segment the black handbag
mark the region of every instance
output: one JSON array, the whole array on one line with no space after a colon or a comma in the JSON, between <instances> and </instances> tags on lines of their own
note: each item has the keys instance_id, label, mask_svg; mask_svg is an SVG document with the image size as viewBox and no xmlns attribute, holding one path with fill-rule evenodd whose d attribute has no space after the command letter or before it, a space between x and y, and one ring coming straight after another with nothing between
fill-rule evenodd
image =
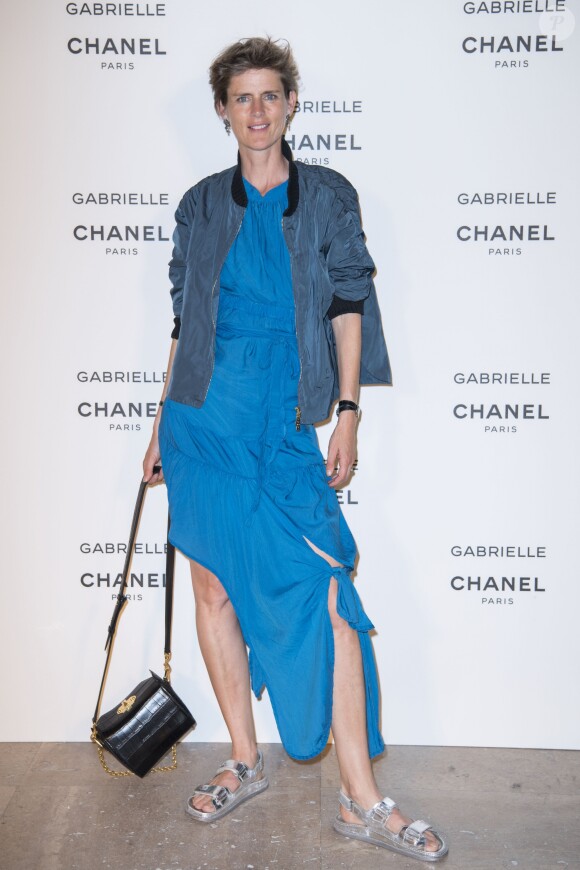
<instances>
[{"instance_id":1,"label":"black handbag","mask_svg":"<svg viewBox=\"0 0 580 870\"><path fill-rule=\"evenodd\" d=\"M96 744L102 768L111 776L119 777L134 774L142 778L152 770L161 771L174 770L177 766L176 744L196 723L191 713L170 684L171 637L175 552L173 545L167 539L166 570L164 674L163 679L150 670L151 676L142 681L114 708L99 716L99 712L119 617L128 599L125 593L145 494L148 484L141 481L134 512L123 573L123 580L109 627L105 648L107 654L97 702L92 722L91 739ZM105 760L104 749L112 754L127 770L123 771L111 770ZM163 767L156 767L159 761L171 748L173 764ZM160 471L157 465L153 472Z\"/></svg>"}]
</instances>

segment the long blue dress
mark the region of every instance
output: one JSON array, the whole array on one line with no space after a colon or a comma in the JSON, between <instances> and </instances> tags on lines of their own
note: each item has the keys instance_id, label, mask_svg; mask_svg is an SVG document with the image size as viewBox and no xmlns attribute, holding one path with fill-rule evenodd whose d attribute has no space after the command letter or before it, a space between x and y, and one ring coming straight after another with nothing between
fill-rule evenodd
<instances>
[{"instance_id":1,"label":"long blue dress","mask_svg":"<svg viewBox=\"0 0 580 870\"><path fill-rule=\"evenodd\" d=\"M368 632L372 629L350 577L356 554L355 542L343 516L334 490L328 486L325 466L313 425L296 426L297 387L300 373L289 256L282 232L282 214L287 205L287 182L263 195L244 179L249 201L242 225L221 272L214 369L206 399L199 409L167 399L158 432L172 520L170 539L179 550L217 575L234 606L249 653L251 684L257 698L267 688L282 741L288 754L300 760L317 756L327 743L331 723L334 661L334 642L327 601L329 581L333 576L338 582L338 613L359 633L366 688L366 707L369 756L374 757L385 748L379 729L379 697L375 662ZM305 538L345 567L333 568L308 545Z\"/></svg>"}]
</instances>

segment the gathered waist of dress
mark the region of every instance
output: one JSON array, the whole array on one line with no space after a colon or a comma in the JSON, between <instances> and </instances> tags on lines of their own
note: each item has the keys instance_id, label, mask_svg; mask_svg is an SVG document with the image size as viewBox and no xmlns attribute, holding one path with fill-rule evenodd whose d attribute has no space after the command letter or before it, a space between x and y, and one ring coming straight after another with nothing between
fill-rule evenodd
<instances>
[{"instance_id":1,"label":"gathered waist of dress","mask_svg":"<svg viewBox=\"0 0 580 870\"><path fill-rule=\"evenodd\" d=\"M255 302L222 290L220 297L217 324L217 332L236 332L240 334L269 338L273 338L277 335L295 336L295 315L293 307L285 307Z\"/></svg>"}]
</instances>

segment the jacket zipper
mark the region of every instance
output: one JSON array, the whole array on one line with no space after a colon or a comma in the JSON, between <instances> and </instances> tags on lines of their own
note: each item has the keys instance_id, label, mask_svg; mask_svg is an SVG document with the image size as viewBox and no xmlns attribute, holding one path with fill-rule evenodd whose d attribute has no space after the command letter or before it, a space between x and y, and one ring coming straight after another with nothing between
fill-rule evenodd
<instances>
[{"instance_id":1,"label":"jacket zipper","mask_svg":"<svg viewBox=\"0 0 580 870\"><path fill-rule=\"evenodd\" d=\"M300 370L297 393L299 402L299 397L302 374L302 361L300 353L300 349L298 339L298 334L296 314L296 301L294 297L295 304L294 309L295 331L298 348L299 364ZM299 403L295 408L296 415L295 422L296 431L300 431L301 427L301 409ZM286 243L289 255L292 287L294 296L294 284L292 274L292 253L286 241ZM281 222L284 239L286 240L286 236L284 230L284 218L282 217Z\"/></svg>"},{"instance_id":2,"label":"jacket zipper","mask_svg":"<svg viewBox=\"0 0 580 870\"><path fill-rule=\"evenodd\" d=\"M215 343L217 326L213 311L213 301L216 285L228 255L238 235L242 225L245 214L245 211L238 225L235 233L227 249L213 284L211 294L211 305L213 329L212 344L211 374L204 395L204 403L207 396L213 375L215 363Z\"/></svg>"}]
</instances>

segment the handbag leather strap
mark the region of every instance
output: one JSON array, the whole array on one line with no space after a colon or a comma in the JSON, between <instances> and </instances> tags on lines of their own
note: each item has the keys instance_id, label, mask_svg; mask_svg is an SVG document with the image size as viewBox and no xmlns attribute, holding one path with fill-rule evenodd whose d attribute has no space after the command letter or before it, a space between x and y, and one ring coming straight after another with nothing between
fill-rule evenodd
<instances>
[{"instance_id":1,"label":"handbag leather strap","mask_svg":"<svg viewBox=\"0 0 580 870\"><path fill-rule=\"evenodd\" d=\"M139 488L131 525L129 540L123 571L121 587L108 629L105 647L107 654L93 719L93 725L97 721L102 700L103 693L113 647L113 643L120 615L128 599L125 593L129 581L131 564L146 491L148 486L148 482L142 481ZM165 641L164 648L165 670L165 678L170 682L171 634L173 603L175 554L175 548L169 541L170 518L168 514L166 557L165 598ZM152 473L158 473L161 467L155 465Z\"/></svg>"}]
</instances>

